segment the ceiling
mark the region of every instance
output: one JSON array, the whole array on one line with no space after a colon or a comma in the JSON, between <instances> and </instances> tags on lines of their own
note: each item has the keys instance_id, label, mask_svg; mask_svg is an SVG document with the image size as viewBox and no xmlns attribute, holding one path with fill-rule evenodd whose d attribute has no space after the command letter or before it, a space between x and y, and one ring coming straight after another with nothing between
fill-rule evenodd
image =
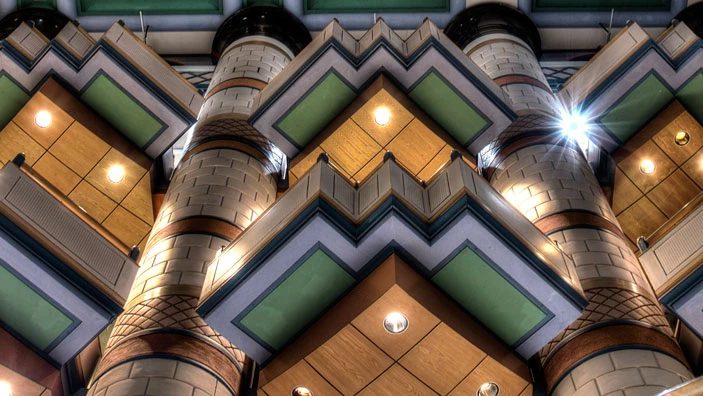
<instances>
[{"instance_id":1,"label":"ceiling","mask_svg":"<svg viewBox=\"0 0 703 396\"><path fill-rule=\"evenodd\" d=\"M612 205L615 213L633 249L639 236L648 237L672 217L703 190L703 128L679 102L674 101L653 120L638 132L624 147L614 154L616 166ZM681 147L675 142L676 134L682 131L688 133L691 141ZM640 168L643 160L651 160L655 167L652 173L646 174Z\"/></svg>"},{"instance_id":2,"label":"ceiling","mask_svg":"<svg viewBox=\"0 0 703 396\"><path fill-rule=\"evenodd\" d=\"M471 328L472 324L453 311L456 307L416 274L394 255L384 263L304 334L260 373L260 387L266 395L288 394L294 386L304 385L316 394L333 395L393 395L402 394L425 395L465 395L475 393L479 386L487 382L496 382L500 388L501 395L515 396L531 394L524 363L496 352L501 348L495 340ZM383 328L384 317L390 312L399 312L407 317L409 324L407 330L399 334L391 334Z\"/></svg>"},{"instance_id":3,"label":"ceiling","mask_svg":"<svg viewBox=\"0 0 703 396\"><path fill-rule=\"evenodd\" d=\"M294 182L308 172L316 162L321 153L326 153L332 165L350 181L361 183L379 167L383 164L385 152L392 152L397 163L418 179L426 182L449 162L451 151L459 150L467 157L466 152L440 127L419 109L410 99L391 84L385 78L381 78L377 83L373 84L311 142L307 146L291 163L291 182ZM390 121L385 125L379 125L374 119L375 112L380 109L387 109L390 114ZM416 149L423 146L423 150Z\"/></svg>"},{"instance_id":4,"label":"ceiling","mask_svg":"<svg viewBox=\"0 0 703 396\"><path fill-rule=\"evenodd\" d=\"M151 161L137 149L131 146L113 129L53 80L49 80L17 113L0 132L0 165L10 161L20 152L25 152L26 162L37 173L128 247L138 245L142 251L154 220L149 170ZM108 172L114 165L124 169L124 177L118 184L108 180ZM48 111L51 116L51 124L45 128L38 127L34 117L41 111Z\"/></svg>"}]
</instances>

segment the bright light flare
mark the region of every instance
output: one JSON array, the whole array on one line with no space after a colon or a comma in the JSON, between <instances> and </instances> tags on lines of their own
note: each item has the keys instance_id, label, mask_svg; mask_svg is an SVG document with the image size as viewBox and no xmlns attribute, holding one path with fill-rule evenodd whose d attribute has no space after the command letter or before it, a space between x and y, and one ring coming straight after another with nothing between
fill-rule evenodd
<instances>
[{"instance_id":1,"label":"bright light flare","mask_svg":"<svg viewBox=\"0 0 703 396\"><path fill-rule=\"evenodd\" d=\"M9 383L8 383L4 381L0 381L0 396L12 396L12 391L10 386Z\"/></svg>"},{"instance_id":2,"label":"bright light flare","mask_svg":"<svg viewBox=\"0 0 703 396\"><path fill-rule=\"evenodd\" d=\"M584 138L588 129L588 121L586 117L576 112L562 114L560 122L560 126L563 134L570 138L577 140Z\"/></svg>"},{"instance_id":3,"label":"bright light flare","mask_svg":"<svg viewBox=\"0 0 703 396\"><path fill-rule=\"evenodd\" d=\"M124 179L125 175L125 171L123 167L119 165L113 165L108 169L107 176L110 182L115 183L119 183Z\"/></svg>"},{"instance_id":4,"label":"bright light flare","mask_svg":"<svg viewBox=\"0 0 703 396\"><path fill-rule=\"evenodd\" d=\"M390 333L395 334L399 334L403 332L408 328L409 322L406 316L401 313L397 312L391 312L384 318L383 325L386 330Z\"/></svg>"}]
</instances>

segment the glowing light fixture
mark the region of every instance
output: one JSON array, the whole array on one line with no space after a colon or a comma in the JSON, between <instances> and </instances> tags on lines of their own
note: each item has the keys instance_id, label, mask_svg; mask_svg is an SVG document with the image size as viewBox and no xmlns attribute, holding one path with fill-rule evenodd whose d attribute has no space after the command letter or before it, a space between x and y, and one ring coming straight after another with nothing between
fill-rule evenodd
<instances>
[{"instance_id":1,"label":"glowing light fixture","mask_svg":"<svg viewBox=\"0 0 703 396\"><path fill-rule=\"evenodd\" d=\"M679 131L675 136L675 141L678 146L684 146L690 142L691 138L689 134L687 132L683 131Z\"/></svg>"},{"instance_id":2,"label":"glowing light fixture","mask_svg":"<svg viewBox=\"0 0 703 396\"><path fill-rule=\"evenodd\" d=\"M644 174L649 174L653 173L656 168L654 162L648 159L644 159L640 164L640 171Z\"/></svg>"},{"instance_id":3,"label":"glowing light fixture","mask_svg":"<svg viewBox=\"0 0 703 396\"><path fill-rule=\"evenodd\" d=\"M297 386L292 389L291 394L293 396L314 396L313 392L307 388L303 386Z\"/></svg>"},{"instance_id":4,"label":"glowing light fixture","mask_svg":"<svg viewBox=\"0 0 703 396\"><path fill-rule=\"evenodd\" d=\"M385 125L389 124L391 118L391 114L389 109L385 107L379 107L374 113L374 119L377 124L381 126L385 126Z\"/></svg>"},{"instance_id":5,"label":"glowing light fixture","mask_svg":"<svg viewBox=\"0 0 703 396\"><path fill-rule=\"evenodd\" d=\"M51 115L48 111L44 110L38 112L35 116L35 124L41 128L47 128L51 123L52 119Z\"/></svg>"},{"instance_id":6,"label":"glowing light fixture","mask_svg":"<svg viewBox=\"0 0 703 396\"><path fill-rule=\"evenodd\" d=\"M109 180L113 183L119 183L124 179L125 175L125 171L123 167L119 165L113 165L108 169L107 174Z\"/></svg>"},{"instance_id":7,"label":"glowing light fixture","mask_svg":"<svg viewBox=\"0 0 703 396\"><path fill-rule=\"evenodd\" d=\"M12 396L12 392L9 383L8 383L4 381L0 381L0 396Z\"/></svg>"},{"instance_id":8,"label":"glowing light fixture","mask_svg":"<svg viewBox=\"0 0 703 396\"><path fill-rule=\"evenodd\" d=\"M406 316L398 312L391 312L384 318L383 325L386 330L390 333L395 334L399 334L403 332L408 329L409 322Z\"/></svg>"},{"instance_id":9,"label":"glowing light fixture","mask_svg":"<svg viewBox=\"0 0 703 396\"><path fill-rule=\"evenodd\" d=\"M500 391L500 390L497 384L493 382L486 382L479 387L477 391L477 396L498 396Z\"/></svg>"},{"instance_id":10,"label":"glowing light fixture","mask_svg":"<svg viewBox=\"0 0 703 396\"><path fill-rule=\"evenodd\" d=\"M586 117L576 112L562 114L560 124L561 132L569 138L578 139L584 137L588 129L588 123Z\"/></svg>"}]
</instances>

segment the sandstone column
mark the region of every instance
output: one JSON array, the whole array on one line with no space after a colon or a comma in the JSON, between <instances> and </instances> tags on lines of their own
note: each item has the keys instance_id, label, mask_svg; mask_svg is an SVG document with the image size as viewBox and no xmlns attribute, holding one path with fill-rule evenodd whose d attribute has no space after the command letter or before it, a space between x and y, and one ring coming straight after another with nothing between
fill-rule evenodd
<instances>
[{"instance_id":1,"label":"sandstone column","mask_svg":"<svg viewBox=\"0 0 703 396\"><path fill-rule=\"evenodd\" d=\"M591 169L577 145L562 135L558 127L558 104L541 71L535 54L540 52L539 33L526 15L511 7L495 4L481 4L457 14L445 31L479 67L501 87L519 118L479 154L479 163L482 173L503 196L574 259L578 275L589 303L582 316L539 352L544 369L548 391L555 395L604 395L625 389L632 394L654 394L691 378L683 356L659 304L608 203Z\"/></svg>"},{"instance_id":2,"label":"sandstone column","mask_svg":"<svg viewBox=\"0 0 703 396\"><path fill-rule=\"evenodd\" d=\"M217 33L213 46L213 56L218 62L193 136L182 161L175 172L140 263L140 270L123 313L117 320L105 354L96 372L90 395L144 395L148 394L189 395L230 395L239 394L248 361L244 354L208 326L194 311L201 291L207 264L275 200L279 172L286 157L247 123L254 98L311 39L307 30L296 18L281 8L267 7L251 7L239 11L224 21Z\"/></svg>"}]
</instances>

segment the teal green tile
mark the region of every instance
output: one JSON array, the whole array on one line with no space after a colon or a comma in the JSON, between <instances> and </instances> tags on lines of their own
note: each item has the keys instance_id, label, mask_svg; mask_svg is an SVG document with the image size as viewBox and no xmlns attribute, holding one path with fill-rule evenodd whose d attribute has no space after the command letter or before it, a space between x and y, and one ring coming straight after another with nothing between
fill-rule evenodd
<instances>
[{"instance_id":1,"label":"teal green tile","mask_svg":"<svg viewBox=\"0 0 703 396\"><path fill-rule=\"evenodd\" d=\"M431 280L435 283L475 317L490 329L507 344L512 345L536 326L546 317L545 313L517 288L468 247L466 247L447 263Z\"/></svg>"},{"instance_id":2,"label":"teal green tile","mask_svg":"<svg viewBox=\"0 0 703 396\"><path fill-rule=\"evenodd\" d=\"M674 95L670 91L659 79L658 77L652 74L645 78L618 103L603 116L600 121L606 127L623 143L628 140L651 119L655 116L674 99Z\"/></svg>"},{"instance_id":3,"label":"teal green tile","mask_svg":"<svg viewBox=\"0 0 703 396\"><path fill-rule=\"evenodd\" d=\"M462 145L466 144L484 129L488 125L488 121L448 85L436 73L432 72L413 88L409 95L412 100L439 124L458 142Z\"/></svg>"},{"instance_id":4,"label":"teal green tile","mask_svg":"<svg viewBox=\"0 0 703 396\"><path fill-rule=\"evenodd\" d=\"M266 343L277 349L281 348L313 320L320 315L346 291L354 282L354 278L338 265L334 260L321 250L317 250L302 264L241 319L241 324Z\"/></svg>"},{"instance_id":5,"label":"teal green tile","mask_svg":"<svg viewBox=\"0 0 703 396\"><path fill-rule=\"evenodd\" d=\"M357 96L354 91L341 79L335 73L330 73L307 93L299 103L278 122L277 127L282 131L300 147L304 147Z\"/></svg>"},{"instance_id":6,"label":"teal green tile","mask_svg":"<svg viewBox=\"0 0 703 396\"><path fill-rule=\"evenodd\" d=\"M0 96L2 98L2 105L0 105L0 129L4 128L10 121L29 100L29 96L7 76L0 76Z\"/></svg>"},{"instance_id":7,"label":"teal green tile","mask_svg":"<svg viewBox=\"0 0 703 396\"><path fill-rule=\"evenodd\" d=\"M44 350L72 324L72 320L60 310L4 267L0 265L0 320L14 331L30 342L40 350Z\"/></svg>"}]
</instances>

